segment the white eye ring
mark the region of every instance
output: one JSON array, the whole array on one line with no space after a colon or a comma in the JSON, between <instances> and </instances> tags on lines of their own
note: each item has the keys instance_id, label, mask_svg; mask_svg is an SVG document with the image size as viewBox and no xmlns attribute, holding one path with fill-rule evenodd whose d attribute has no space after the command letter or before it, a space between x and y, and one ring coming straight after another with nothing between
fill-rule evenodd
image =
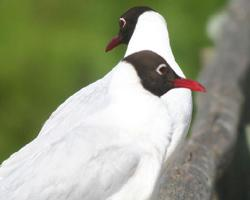
<instances>
[{"instance_id":1,"label":"white eye ring","mask_svg":"<svg viewBox=\"0 0 250 200\"><path fill-rule=\"evenodd\" d=\"M156 71L158 74L162 75L165 73L161 71L162 68L166 68L167 67L166 64L161 64L157 67Z\"/></svg>"},{"instance_id":2,"label":"white eye ring","mask_svg":"<svg viewBox=\"0 0 250 200\"><path fill-rule=\"evenodd\" d=\"M123 22L122 27L123 29L126 25L126 20L124 18L120 18L120 22L121 20Z\"/></svg>"}]
</instances>

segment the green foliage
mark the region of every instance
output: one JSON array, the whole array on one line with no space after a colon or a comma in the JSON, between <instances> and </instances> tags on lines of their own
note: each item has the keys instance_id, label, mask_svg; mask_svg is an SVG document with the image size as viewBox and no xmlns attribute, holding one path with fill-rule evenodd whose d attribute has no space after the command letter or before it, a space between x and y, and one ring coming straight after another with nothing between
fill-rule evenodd
<instances>
[{"instance_id":1,"label":"green foliage","mask_svg":"<svg viewBox=\"0 0 250 200\"><path fill-rule=\"evenodd\" d=\"M107 54L103 51L107 42L117 33L119 16L130 7L137 5L148 5L157 10L167 18L172 45L178 62L189 77L195 77L199 68L199 50L208 43L204 30L207 17L220 7L224 1L218 0L201 1L197 0L183 1L164 0L149 1L133 0L123 1L111 0L107 1L87 0L45 0L41 1L31 0L0 0L0 109L0 160L4 159L36 136L45 120L49 117L50 113L69 96L79 89L101 77L111 69L123 56L125 47L120 47Z\"/></svg>"}]
</instances>

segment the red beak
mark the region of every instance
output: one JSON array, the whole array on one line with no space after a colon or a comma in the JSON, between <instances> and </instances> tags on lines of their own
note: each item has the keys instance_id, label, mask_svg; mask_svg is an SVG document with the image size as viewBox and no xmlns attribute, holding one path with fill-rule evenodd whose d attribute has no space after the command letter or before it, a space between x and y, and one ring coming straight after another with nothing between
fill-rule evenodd
<instances>
[{"instance_id":1,"label":"red beak","mask_svg":"<svg viewBox=\"0 0 250 200\"><path fill-rule=\"evenodd\" d=\"M198 82L188 79L180 78L182 79L175 79L174 82L174 87L177 88L187 88L193 91L202 92L206 92L206 90L204 86L203 86Z\"/></svg>"},{"instance_id":2,"label":"red beak","mask_svg":"<svg viewBox=\"0 0 250 200\"><path fill-rule=\"evenodd\" d=\"M122 37L121 36L117 36L113 38L112 39L108 44L106 47L105 51L107 52L111 50L117 46L122 43Z\"/></svg>"}]
</instances>

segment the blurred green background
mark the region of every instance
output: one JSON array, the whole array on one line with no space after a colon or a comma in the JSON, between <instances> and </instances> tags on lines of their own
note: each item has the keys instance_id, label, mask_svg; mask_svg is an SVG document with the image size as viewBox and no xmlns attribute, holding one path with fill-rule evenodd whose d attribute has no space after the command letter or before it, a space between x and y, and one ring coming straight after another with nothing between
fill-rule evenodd
<instances>
[{"instance_id":1,"label":"blurred green background","mask_svg":"<svg viewBox=\"0 0 250 200\"><path fill-rule=\"evenodd\" d=\"M107 1L87 0L45 0L41 1L33 0L0 0L0 122L0 162L34 138L38 133L41 127L52 111L68 97L81 88L101 77L106 73L124 56L125 46L117 48L109 53L105 53L104 49L108 41L117 33L119 16L129 8L138 5L148 5L161 13L167 20L173 49L176 59L188 77L195 78L200 68L199 55L201 48L210 45L204 30L209 17L223 6L225 0L216 0L202 1L198 0L180 1L169 0L153 1L128 0L124 1L111 0Z\"/></svg>"}]
</instances>

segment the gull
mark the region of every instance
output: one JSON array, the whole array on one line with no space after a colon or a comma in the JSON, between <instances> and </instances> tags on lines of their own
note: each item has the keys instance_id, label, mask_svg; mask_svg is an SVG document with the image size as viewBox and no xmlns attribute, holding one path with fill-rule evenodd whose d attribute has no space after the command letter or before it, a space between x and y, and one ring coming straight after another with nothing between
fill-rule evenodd
<instances>
[{"instance_id":1,"label":"gull","mask_svg":"<svg viewBox=\"0 0 250 200\"><path fill-rule=\"evenodd\" d=\"M171 112L166 106L162 96L171 91L180 88L186 88L196 91L204 92L205 88L196 81L185 79L177 75L166 61L160 55L148 50L134 53L121 60L106 77L84 88L64 102L55 112L45 124L40 133L35 139L4 161L0 168L0 200L113 200L141 200L156 199L155 195L161 170L164 162L164 158L171 140L172 131L174 130ZM93 90L93 84L99 85Z\"/></svg>"}]
</instances>

